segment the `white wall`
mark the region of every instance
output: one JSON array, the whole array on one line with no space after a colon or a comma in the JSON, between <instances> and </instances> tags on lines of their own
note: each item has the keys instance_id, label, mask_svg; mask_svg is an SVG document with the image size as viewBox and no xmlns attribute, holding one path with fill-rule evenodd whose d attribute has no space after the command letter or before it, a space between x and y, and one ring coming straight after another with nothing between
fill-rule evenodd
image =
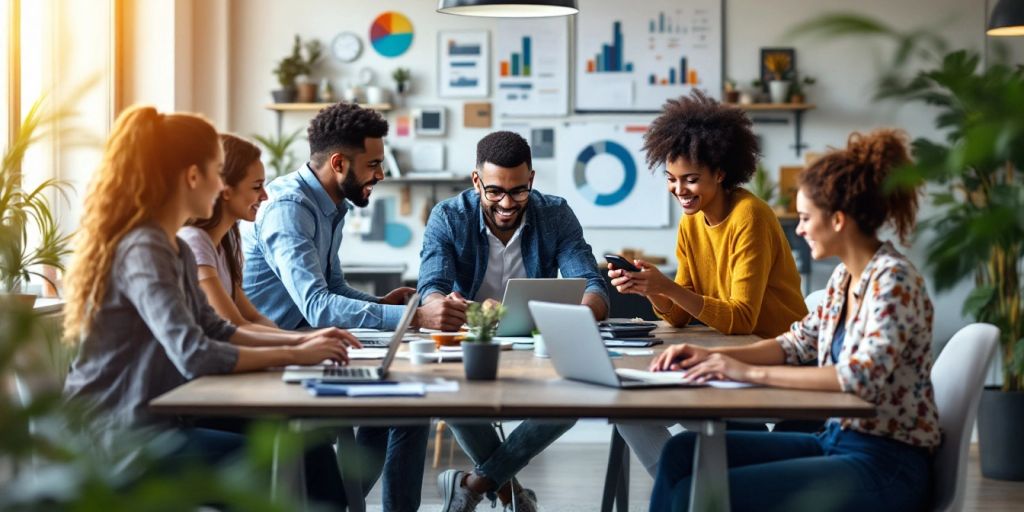
<instances>
[{"instance_id":1,"label":"white wall","mask_svg":"<svg viewBox=\"0 0 1024 512\"><path fill-rule=\"evenodd\" d=\"M337 89L365 66L375 70L380 84L391 87L390 72L397 66L412 68L414 92L408 105L445 105L451 118L446 142L450 169L468 172L474 163L476 141L491 130L462 128L462 100L436 99L437 30L489 28L494 44L496 21L436 14L434 0L376 0L368 2L333 0L231 0L226 15L228 26L219 28L208 23L203 31L194 31L196 56L204 54L203 37L228 37L226 129L244 135L274 131L275 115L264 108L277 84L271 72L277 60L289 51L293 34L319 39L326 44L339 32L349 30L360 34L364 41L363 55L353 64L341 64L328 58L320 73L332 79ZM957 47L981 48L985 17L982 3L972 0L866 0L855 2L836 0L725 0L725 74L747 84L757 73L760 46L795 46L800 71L819 78L809 97L819 107L805 117L804 138L814 152L844 144L849 132L883 126L903 127L914 136L935 136L933 113L923 107L876 103L871 98L873 78L879 61L889 51L864 42L783 41L783 33L796 23L833 11L855 11L880 17L899 27L929 26L940 31ZM346 238L341 255L345 262L403 262L409 265L408 277L416 277L422 230L419 218L427 190L414 191L413 216L398 218L414 229L411 245L398 250L380 242L364 242L355 237ZM617 251L625 245L642 247L652 254L674 255L674 229L655 229L587 229L586 236L596 253ZM416 34L410 51L395 59L380 57L369 45L366 34L375 15L394 8L410 17ZM800 164L792 149L792 126L758 125L755 129L763 136L765 161L770 170L784 164ZM961 324L960 307L966 286L953 293L937 297L936 340L945 340ZM537 189L557 194L555 173L568 171L556 168L553 160L536 160ZM218 74L210 73L213 98L204 98L204 108L218 109ZM285 130L303 127L310 117L301 113L286 115ZM561 128L568 119L532 119L531 125ZM196 73L192 90L197 97L204 95L206 77ZM399 187L377 186L375 196L397 195ZM612 119L630 122L650 120L650 116L619 116ZM924 266L919 245L910 251L919 266ZM495 129L501 128L501 112L495 112ZM672 218L679 216L678 207L673 204ZM571 120L595 119L576 115ZM306 157L304 146L298 152Z\"/></svg>"}]
</instances>

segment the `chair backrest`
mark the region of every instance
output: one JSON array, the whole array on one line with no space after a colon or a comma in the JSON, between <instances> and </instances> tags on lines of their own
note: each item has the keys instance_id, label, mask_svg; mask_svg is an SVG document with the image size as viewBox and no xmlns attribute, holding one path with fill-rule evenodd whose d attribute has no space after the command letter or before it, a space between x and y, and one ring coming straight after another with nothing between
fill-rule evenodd
<instances>
[{"instance_id":1,"label":"chair backrest","mask_svg":"<svg viewBox=\"0 0 1024 512\"><path fill-rule=\"evenodd\" d=\"M808 294L805 298L805 303L807 308L809 312L815 310L824 298L826 293L826 289L819 289Z\"/></svg>"},{"instance_id":2,"label":"chair backrest","mask_svg":"<svg viewBox=\"0 0 1024 512\"><path fill-rule=\"evenodd\" d=\"M999 329L991 324L975 323L966 326L957 332L946 345L933 366L931 375L943 438L942 443L935 454L932 471L932 510L943 511L960 511L963 506L966 477L967 453L987 370L997 347L1000 334Z\"/></svg>"}]
</instances>

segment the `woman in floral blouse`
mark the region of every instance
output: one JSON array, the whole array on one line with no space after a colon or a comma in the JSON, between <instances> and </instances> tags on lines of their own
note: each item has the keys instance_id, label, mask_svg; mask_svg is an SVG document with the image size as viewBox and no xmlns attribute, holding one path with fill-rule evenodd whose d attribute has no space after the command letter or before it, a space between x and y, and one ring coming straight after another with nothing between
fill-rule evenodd
<instances>
[{"instance_id":1,"label":"woman in floral blouse","mask_svg":"<svg viewBox=\"0 0 1024 512\"><path fill-rule=\"evenodd\" d=\"M787 388L851 392L876 406L877 416L865 419L832 418L820 434L736 432L726 433L730 479L730 499L733 510L919 510L926 505L930 487L931 450L941 442L930 376L933 310L923 279L911 263L889 243L880 241L876 232L888 222L903 242L913 230L917 211L917 189L884 193L884 183L891 170L909 162L904 133L884 129L865 135L853 133L846 149L830 152L802 173L797 201L800 221L797 232L807 240L815 259L837 256L841 261L828 282L827 295L820 305L780 337L741 347L707 349L686 344L670 347L652 362L652 370L684 370L684 376L697 380L726 379ZM683 510L688 506L695 434L683 433L673 438L663 451L651 504L651 511ZM817 358L818 367L796 366Z\"/></svg>"}]
</instances>

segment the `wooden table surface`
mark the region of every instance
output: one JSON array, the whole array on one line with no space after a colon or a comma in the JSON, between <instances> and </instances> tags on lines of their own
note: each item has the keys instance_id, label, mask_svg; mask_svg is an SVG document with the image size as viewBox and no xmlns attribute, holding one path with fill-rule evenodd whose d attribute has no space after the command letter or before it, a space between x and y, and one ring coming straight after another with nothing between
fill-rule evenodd
<instances>
[{"instance_id":1,"label":"wooden table surface","mask_svg":"<svg viewBox=\"0 0 1024 512\"><path fill-rule=\"evenodd\" d=\"M874 415L874 406L852 395L844 393L788 390L759 387L742 389L672 388L625 390L565 380L557 376L549 359L536 358L531 351L502 351L497 381L465 381L462 362L416 365L401 357L395 360L388 378L398 380L432 380L437 377L458 380L461 388L456 392L430 392L424 397L313 397L299 385L282 383L279 371L200 377L150 402L150 410L159 414L197 416L355 418L428 418L433 417L532 418L688 419L748 418L809 419L838 416L865 417ZM751 336L725 336L709 328L691 326L683 329L661 327L654 333L669 344L685 342L708 346L741 345L756 340ZM626 356L614 359L616 367L645 368L652 356ZM354 364L378 365L380 360L354 362ZM655 352L663 351L665 344L654 347Z\"/></svg>"}]
</instances>

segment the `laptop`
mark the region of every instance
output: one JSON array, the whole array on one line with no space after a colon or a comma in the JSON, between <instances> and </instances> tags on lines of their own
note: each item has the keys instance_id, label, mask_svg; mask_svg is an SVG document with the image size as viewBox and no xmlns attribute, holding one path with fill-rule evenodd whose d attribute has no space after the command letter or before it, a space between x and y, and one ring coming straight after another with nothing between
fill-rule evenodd
<instances>
[{"instance_id":1,"label":"laptop","mask_svg":"<svg viewBox=\"0 0 1024 512\"><path fill-rule=\"evenodd\" d=\"M702 387L706 385L682 380L681 372L650 372L632 369L615 369L591 311L587 306L548 303L530 300L528 307L542 334L552 361L558 374L567 379L625 389L661 387Z\"/></svg>"},{"instance_id":2,"label":"laptop","mask_svg":"<svg viewBox=\"0 0 1024 512\"><path fill-rule=\"evenodd\" d=\"M365 366L288 366L282 374L282 380L287 383L298 383L308 379L318 379L328 383L351 383L383 381L387 376L390 367L419 305L419 294L413 294L410 298L403 315L396 330L393 334L388 345L386 354L380 365L375 367Z\"/></svg>"},{"instance_id":3,"label":"laptop","mask_svg":"<svg viewBox=\"0 0 1024 512\"><path fill-rule=\"evenodd\" d=\"M514 278L508 280L501 304L506 308L506 314L499 324L495 336L510 337L530 336L535 326L534 321L527 306L529 301L542 301L551 303L574 304L580 304L583 296L586 284L586 279L578 278L534 278Z\"/></svg>"}]
</instances>

